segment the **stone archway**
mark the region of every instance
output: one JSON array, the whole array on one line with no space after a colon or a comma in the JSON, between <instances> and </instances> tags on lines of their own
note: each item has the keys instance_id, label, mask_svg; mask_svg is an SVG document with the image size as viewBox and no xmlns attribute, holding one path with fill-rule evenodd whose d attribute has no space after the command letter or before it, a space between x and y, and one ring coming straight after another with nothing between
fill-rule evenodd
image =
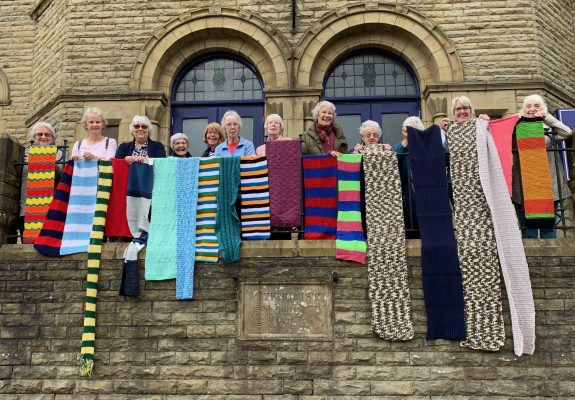
<instances>
[{"instance_id":1,"label":"stone archway","mask_svg":"<svg viewBox=\"0 0 575 400\"><path fill-rule=\"evenodd\" d=\"M254 66L262 78L266 88L287 88L289 84L288 68L286 61L290 53L290 46L279 31L260 18L248 12L226 7L211 7L191 11L181 15L154 33L153 37L145 44L132 71L130 89L142 91L161 91L169 96L173 81L179 70L195 57L212 52L226 52L239 55Z\"/></svg>"},{"instance_id":2,"label":"stone archway","mask_svg":"<svg viewBox=\"0 0 575 400\"><path fill-rule=\"evenodd\" d=\"M328 14L317 22L299 41L295 56L297 60L294 67L296 86L302 88L307 87L320 89L325 75L331 66L343 56L359 49L368 47L377 48L396 54L411 65L418 79L422 90L430 83L445 83L463 80L463 67L453 44L437 26L435 22L409 7L392 4L379 3L374 6L366 4L358 4L341 9Z\"/></svg>"}]
</instances>

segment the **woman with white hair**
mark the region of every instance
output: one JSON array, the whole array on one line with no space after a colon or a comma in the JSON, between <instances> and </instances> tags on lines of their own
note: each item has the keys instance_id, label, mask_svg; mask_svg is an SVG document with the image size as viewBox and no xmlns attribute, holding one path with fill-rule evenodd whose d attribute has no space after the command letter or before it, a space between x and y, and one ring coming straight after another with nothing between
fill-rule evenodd
<instances>
[{"instance_id":1,"label":"woman with white hair","mask_svg":"<svg viewBox=\"0 0 575 400\"><path fill-rule=\"evenodd\" d=\"M470 99L465 96L457 96L452 101L452 112L454 117L454 121L450 121L448 118L444 118L440 121L440 125L442 132L442 141L445 148L447 149L447 135L452 124L461 124L475 119L475 109ZM490 117L486 114L480 114L476 117L490 122Z\"/></svg>"},{"instance_id":2,"label":"woman with white hair","mask_svg":"<svg viewBox=\"0 0 575 400\"><path fill-rule=\"evenodd\" d=\"M88 134L87 138L82 139L74 143L72 150L72 160L92 160L109 159L114 157L118 146L115 139L104 136L103 132L107 125L107 122L103 115L102 111L98 108L91 107L85 110L82 117L81 122Z\"/></svg>"},{"instance_id":3,"label":"woman with white hair","mask_svg":"<svg viewBox=\"0 0 575 400\"><path fill-rule=\"evenodd\" d=\"M340 125L334 122L336 108L333 103L324 100L316 104L312 111L312 116L314 125L303 134L303 140L301 146L302 154L329 154L336 157L347 152L348 146L343 130Z\"/></svg>"},{"instance_id":4,"label":"woman with white hair","mask_svg":"<svg viewBox=\"0 0 575 400\"><path fill-rule=\"evenodd\" d=\"M152 131L152 126L151 122L147 116L135 115L133 118L129 128L130 132L134 139L134 141L123 143L119 146L114 158L125 159L126 163L131 164L135 162L142 162L149 158L162 158L166 157L165 147L160 142L150 139L150 135Z\"/></svg>"},{"instance_id":5,"label":"woman with white hair","mask_svg":"<svg viewBox=\"0 0 575 400\"><path fill-rule=\"evenodd\" d=\"M291 140L291 138L283 137L284 129L284 125L283 120L281 116L277 114L271 114L266 117L264 125L264 129L267 136L267 141L284 140ZM256 155L261 156L265 156L265 143L256 148Z\"/></svg>"},{"instance_id":6,"label":"woman with white hair","mask_svg":"<svg viewBox=\"0 0 575 400\"><path fill-rule=\"evenodd\" d=\"M550 129L551 133L554 137L556 142L564 141L572 135L571 129L567 126L548 113L548 108L543 98L540 95L534 94L525 97L519 116L527 118L542 118L545 127ZM559 200L570 198L571 194L564 175L561 161L557 153L548 151L547 156L549 168L551 175L553 197L556 207ZM512 178L512 200L516 207L519 220L523 223L525 222L521 181L521 173L518 154L514 153L513 157ZM556 237L556 231L553 229L527 229L525 233L527 238L539 238L551 239ZM549 135L545 135L546 148L552 147L552 141Z\"/></svg>"},{"instance_id":7,"label":"woman with white hair","mask_svg":"<svg viewBox=\"0 0 575 400\"><path fill-rule=\"evenodd\" d=\"M188 138L185 134L181 133L177 133L172 135L170 139L170 146L174 157L179 157L183 158L192 157L188 150L189 144Z\"/></svg>"},{"instance_id":8,"label":"woman with white hair","mask_svg":"<svg viewBox=\"0 0 575 400\"><path fill-rule=\"evenodd\" d=\"M382 130L379 124L372 120L367 120L360 125L359 131L361 142L355 145L355 146L351 153L355 154L362 153L365 146L378 143L382 134ZM384 148L388 150L392 149L390 144L384 144Z\"/></svg>"},{"instance_id":9,"label":"woman with white hair","mask_svg":"<svg viewBox=\"0 0 575 400\"><path fill-rule=\"evenodd\" d=\"M235 110L229 110L222 116L221 125L223 128L226 136L226 140L217 146L214 153L214 157L250 156L255 155L255 150L252 142L240 136L240 131L242 127L242 121L240 116Z\"/></svg>"}]
</instances>

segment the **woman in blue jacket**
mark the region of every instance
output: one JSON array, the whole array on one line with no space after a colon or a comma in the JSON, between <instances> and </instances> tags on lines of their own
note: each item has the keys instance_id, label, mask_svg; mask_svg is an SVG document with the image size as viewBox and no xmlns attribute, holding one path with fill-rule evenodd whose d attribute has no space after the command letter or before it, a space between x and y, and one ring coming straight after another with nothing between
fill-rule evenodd
<instances>
[{"instance_id":1,"label":"woman in blue jacket","mask_svg":"<svg viewBox=\"0 0 575 400\"><path fill-rule=\"evenodd\" d=\"M240 115L235 111L229 110L222 116L222 126L225 132L226 140L217 146L214 153L214 157L250 156L255 155L255 149L252 142L239 136L242 125L242 121Z\"/></svg>"}]
</instances>

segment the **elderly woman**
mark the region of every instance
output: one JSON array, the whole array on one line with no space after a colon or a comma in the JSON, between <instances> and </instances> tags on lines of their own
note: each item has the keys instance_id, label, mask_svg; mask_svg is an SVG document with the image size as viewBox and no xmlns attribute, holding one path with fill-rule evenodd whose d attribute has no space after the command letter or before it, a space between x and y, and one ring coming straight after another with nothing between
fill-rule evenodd
<instances>
[{"instance_id":1,"label":"elderly woman","mask_svg":"<svg viewBox=\"0 0 575 400\"><path fill-rule=\"evenodd\" d=\"M87 108L82 117L81 121L88 134L87 138L75 142L72 148L72 160L90 160L109 159L114 157L118 146L115 139L106 137L102 134L107 125L107 122L103 115L102 111L98 108Z\"/></svg>"},{"instance_id":2,"label":"elderly woman","mask_svg":"<svg viewBox=\"0 0 575 400\"><path fill-rule=\"evenodd\" d=\"M183 158L192 157L188 150L189 144L188 138L185 134L181 133L177 133L172 135L170 139L170 146L174 157L179 157Z\"/></svg>"},{"instance_id":3,"label":"elderly woman","mask_svg":"<svg viewBox=\"0 0 575 400\"><path fill-rule=\"evenodd\" d=\"M283 120L281 116L277 114L269 114L266 118L264 125L264 129L267 136L267 141L284 140L293 140L283 136L284 130L284 125ZM259 156L265 156L265 144L261 144L256 150L256 154Z\"/></svg>"},{"instance_id":4,"label":"elderly woman","mask_svg":"<svg viewBox=\"0 0 575 400\"><path fill-rule=\"evenodd\" d=\"M302 149L302 154L330 154L335 157L343 153L347 152L348 145L342 129L338 124L334 123L335 113L335 108L334 104L328 101L321 101L312 109L312 118L315 125L303 134L303 140L301 145Z\"/></svg>"},{"instance_id":5,"label":"elderly woman","mask_svg":"<svg viewBox=\"0 0 575 400\"><path fill-rule=\"evenodd\" d=\"M204 141L207 145L206 149L202 155L202 157L211 157L214 155L216 147L223 142L225 137L224 132L221 126L217 122L212 122L207 125L204 134Z\"/></svg>"},{"instance_id":6,"label":"elderly woman","mask_svg":"<svg viewBox=\"0 0 575 400\"><path fill-rule=\"evenodd\" d=\"M454 97L452 101L452 110L455 120L452 122L447 118L443 118L440 122L440 126L442 130L442 141L445 148L447 148L447 137L449 129L452 123L461 124L469 121L475 119L475 111L470 99L465 96ZM477 118L489 121L490 117L485 114L480 114Z\"/></svg>"},{"instance_id":7,"label":"elderly woman","mask_svg":"<svg viewBox=\"0 0 575 400\"><path fill-rule=\"evenodd\" d=\"M404 153L408 151L408 144L407 127L412 127L419 130L425 130L423 123L419 117L414 116L410 116L403 121L402 128L402 141L396 144L392 148L392 150L397 153Z\"/></svg>"},{"instance_id":8,"label":"elderly woman","mask_svg":"<svg viewBox=\"0 0 575 400\"><path fill-rule=\"evenodd\" d=\"M142 162L149 158L162 158L166 157L165 147L160 143L149 138L152 131L152 126L151 122L147 116L134 115L129 130L134 139L130 142L122 143L118 148L115 157L119 159L124 159L129 164L136 162Z\"/></svg>"},{"instance_id":9,"label":"elderly woman","mask_svg":"<svg viewBox=\"0 0 575 400\"><path fill-rule=\"evenodd\" d=\"M563 141L569 138L572 133L570 128L549 114L547 106L543 98L539 95L534 94L526 97L523 102L523 106L518 116L529 118L534 118L538 117L542 118L545 127L550 129L556 141ZM561 160L556 152L547 152L548 163L551 174L553 198L557 207L559 200L571 198L571 193L568 186L563 172ZM525 219L525 215L523 205L523 199L519 158L518 154L514 153L513 159L512 180L512 200L516 207L519 219L524 225ZM556 237L556 231L553 229L527 229L525 233L527 238L538 238L551 239ZM552 147L552 143L550 137L545 135L546 148Z\"/></svg>"},{"instance_id":10,"label":"elderly woman","mask_svg":"<svg viewBox=\"0 0 575 400\"><path fill-rule=\"evenodd\" d=\"M242 121L240 115L235 111L229 110L223 115L221 123L224 129L226 137L226 140L217 146L214 153L214 156L221 157L244 156L250 156L255 155L255 150L252 142L239 136L242 125Z\"/></svg>"},{"instance_id":11,"label":"elderly woman","mask_svg":"<svg viewBox=\"0 0 575 400\"><path fill-rule=\"evenodd\" d=\"M355 154L362 153L365 146L378 143L382 134L382 130L379 124L372 120L367 120L361 124L359 130L361 141L361 143L356 144L354 148L351 153ZM390 144L384 144L384 149L389 150L392 148Z\"/></svg>"}]
</instances>

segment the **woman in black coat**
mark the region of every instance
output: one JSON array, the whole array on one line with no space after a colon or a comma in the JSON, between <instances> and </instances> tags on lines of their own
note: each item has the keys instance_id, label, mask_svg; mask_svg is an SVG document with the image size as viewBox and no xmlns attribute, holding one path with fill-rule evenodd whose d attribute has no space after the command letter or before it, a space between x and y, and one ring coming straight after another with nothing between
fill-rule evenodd
<instances>
[{"instance_id":1,"label":"woman in black coat","mask_svg":"<svg viewBox=\"0 0 575 400\"><path fill-rule=\"evenodd\" d=\"M135 162L142 162L148 158L166 158L166 152L162 143L153 140L149 138L152 128L151 122L147 116L136 115L133 118L129 128L134 140L130 142L122 143L118 148L116 152L115 158L121 159L125 159L128 164L131 164Z\"/></svg>"}]
</instances>

